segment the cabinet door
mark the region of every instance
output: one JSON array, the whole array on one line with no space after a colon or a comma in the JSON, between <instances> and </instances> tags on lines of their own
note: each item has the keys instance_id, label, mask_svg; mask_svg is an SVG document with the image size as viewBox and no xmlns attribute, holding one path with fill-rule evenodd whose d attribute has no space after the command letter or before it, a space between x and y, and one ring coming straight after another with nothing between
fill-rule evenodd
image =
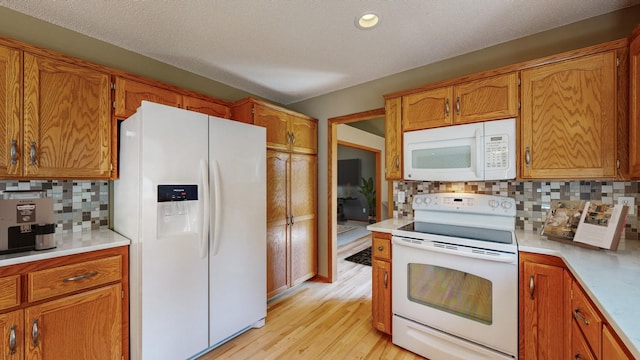
<instances>
[{"instance_id":1,"label":"cabinet door","mask_svg":"<svg viewBox=\"0 0 640 360\"><path fill-rule=\"evenodd\" d=\"M402 97L402 109L403 131L407 131L438 127L452 124L452 107L451 100L453 97L453 91L452 87L441 88L408 95Z\"/></svg>"},{"instance_id":2,"label":"cabinet door","mask_svg":"<svg viewBox=\"0 0 640 360\"><path fill-rule=\"evenodd\" d=\"M0 360L19 360L23 358L24 354L24 346L25 342L23 309L12 312L3 314L0 314L0 334L3 338L0 342Z\"/></svg>"},{"instance_id":3,"label":"cabinet door","mask_svg":"<svg viewBox=\"0 0 640 360\"><path fill-rule=\"evenodd\" d=\"M629 117L630 125L629 123L630 135L629 141L630 151L630 174L633 179L640 179L640 25L633 32L630 39L630 54L629 71L630 79L629 84L630 88L629 97L630 108Z\"/></svg>"},{"instance_id":4,"label":"cabinet door","mask_svg":"<svg viewBox=\"0 0 640 360\"><path fill-rule=\"evenodd\" d=\"M402 156L403 138L401 117L402 105L402 98L393 98L385 100L385 176L386 180L402 180Z\"/></svg>"},{"instance_id":5,"label":"cabinet door","mask_svg":"<svg viewBox=\"0 0 640 360\"><path fill-rule=\"evenodd\" d=\"M380 331L391 335L391 263L389 262L376 259L372 259L372 315L373 327Z\"/></svg>"},{"instance_id":6,"label":"cabinet door","mask_svg":"<svg viewBox=\"0 0 640 360\"><path fill-rule=\"evenodd\" d=\"M563 319L569 315L565 312L564 299L564 269L560 267L526 261L523 265L523 271L521 279L521 304L523 317L520 321L524 347L522 357L528 359L564 359L564 345L565 337Z\"/></svg>"},{"instance_id":7,"label":"cabinet door","mask_svg":"<svg viewBox=\"0 0 640 360\"><path fill-rule=\"evenodd\" d=\"M121 77L116 77L115 82L115 116L120 119L125 119L133 115L141 104L141 101L145 100L170 106L182 108L182 95L175 92Z\"/></svg>"},{"instance_id":8,"label":"cabinet door","mask_svg":"<svg viewBox=\"0 0 640 360\"><path fill-rule=\"evenodd\" d=\"M182 101L184 109L201 113L222 118L229 119L230 117L230 110L228 106L211 101L208 101L203 99L186 96L183 96Z\"/></svg>"},{"instance_id":9,"label":"cabinet door","mask_svg":"<svg viewBox=\"0 0 640 360\"><path fill-rule=\"evenodd\" d=\"M292 135L291 142L291 150L300 153L317 154L317 122L315 121L291 115L289 117L289 128Z\"/></svg>"},{"instance_id":10,"label":"cabinet door","mask_svg":"<svg viewBox=\"0 0 640 360\"><path fill-rule=\"evenodd\" d=\"M288 246L288 237L289 225L288 208L289 166L289 154L270 150L267 150L267 250L267 298L270 298L286 290L289 286L289 271L287 259L289 255Z\"/></svg>"},{"instance_id":11,"label":"cabinet door","mask_svg":"<svg viewBox=\"0 0 640 360\"><path fill-rule=\"evenodd\" d=\"M616 63L615 52L606 52L533 68L522 72L522 123L521 173L524 178L566 179L589 179L614 178L616 174Z\"/></svg>"},{"instance_id":12,"label":"cabinet door","mask_svg":"<svg viewBox=\"0 0 640 360\"><path fill-rule=\"evenodd\" d=\"M289 132L288 117L286 113L258 104L255 104L254 109L254 124L260 126L267 128L266 142L268 148L279 150L289 150L290 136Z\"/></svg>"},{"instance_id":13,"label":"cabinet door","mask_svg":"<svg viewBox=\"0 0 640 360\"><path fill-rule=\"evenodd\" d=\"M51 360L86 359L96 359L115 360L122 358L122 311L121 284L117 284L105 287L37 305L25 309L25 324L29 334L26 338L25 360L43 359Z\"/></svg>"},{"instance_id":14,"label":"cabinet door","mask_svg":"<svg viewBox=\"0 0 640 360\"><path fill-rule=\"evenodd\" d=\"M0 46L0 177L9 177L21 175L22 163L20 156L22 149L21 123L22 115L22 53L17 50L6 47Z\"/></svg>"},{"instance_id":15,"label":"cabinet door","mask_svg":"<svg viewBox=\"0 0 640 360\"><path fill-rule=\"evenodd\" d=\"M586 340L582 334L576 322L573 322L571 332L571 353L572 359L596 360L597 358L592 352Z\"/></svg>"},{"instance_id":16,"label":"cabinet door","mask_svg":"<svg viewBox=\"0 0 640 360\"><path fill-rule=\"evenodd\" d=\"M92 69L69 63L24 53L24 134L22 155L24 163L24 175L29 177L50 178L96 179L108 179L110 174L111 140L110 75Z\"/></svg>"},{"instance_id":17,"label":"cabinet door","mask_svg":"<svg viewBox=\"0 0 640 360\"><path fill-rule=\"evenodd\" d=\"M602 330L602 353L601 360L617 360L632 359L632 358L618 341L615 336L613 330L609 326L605 324Z\"/></svg>"},{"instance_id":18,"label":"cabinet door","mask_svg":"<svg viewBox=\"0 0 640 360\"><path fill-rule=\"evenodd\" d=\"M486 79L478 80L454 86L455 106L455 110L454 123L466 123L480 121L510 118L515 118L518 114L518 81L516 72Z\"/></svg>"},{"instance_id":19,"label":"cabinet door","mask_svg":"<svg viewBox=\"0 0 640 360\"><path fill-rule=\"evenodd\" d=\"M317 269L317 193L316 185L317 177L317 159L315 155L291 154L291 184L290 195L291 209L290 213L291 221L291 281L292 287L316 275Z\"/></svg>"}]
</instances>

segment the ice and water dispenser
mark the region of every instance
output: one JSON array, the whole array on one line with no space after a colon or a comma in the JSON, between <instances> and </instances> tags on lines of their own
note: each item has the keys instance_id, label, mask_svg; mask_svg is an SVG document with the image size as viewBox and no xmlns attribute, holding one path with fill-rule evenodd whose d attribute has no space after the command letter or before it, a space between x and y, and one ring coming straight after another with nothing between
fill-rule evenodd
<instances>
[{"instance_id":1,"label":"ice and water dispenser","mask_svg":"<svg viewBox=\"0 0 640 360\"><path fill-rule=\"evenodd\" d=\"M158 194L157 198L158 206L157 233L159 238L167 236L184 235L190 233L197 233L200 229L199 218L198 185L158 185Z\"/></svg>"}]
</instances>

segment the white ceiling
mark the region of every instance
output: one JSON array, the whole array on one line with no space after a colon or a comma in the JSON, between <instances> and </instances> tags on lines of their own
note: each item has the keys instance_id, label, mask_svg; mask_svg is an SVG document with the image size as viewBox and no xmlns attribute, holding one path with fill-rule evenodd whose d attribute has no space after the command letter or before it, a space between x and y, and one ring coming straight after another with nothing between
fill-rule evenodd
<instances>
[{"instance_id":1,"label":"white ceiling","mask_svg":"<svg viewBox=\"0 0 640 360\"><path fill-rule=\"evenodd\" d=\"M359 84L514 39L640 3L640 0L335 0L68 0L0 0L0 5L104 41L285 105ZM369 30L359 30L354 25L354 17L373 10L382 18L379 26Z\"/></svg>"}]
</instances>

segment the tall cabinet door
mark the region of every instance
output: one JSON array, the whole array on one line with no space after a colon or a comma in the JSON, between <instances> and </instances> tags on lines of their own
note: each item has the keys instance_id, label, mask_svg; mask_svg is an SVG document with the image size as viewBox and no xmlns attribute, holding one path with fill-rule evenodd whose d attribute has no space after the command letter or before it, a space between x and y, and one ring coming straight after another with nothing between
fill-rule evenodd
<instances>
[{"instance_id":1,"label":"tall cabinet door","mask_svg":"<svg viewBox=\"0 0 640 360\"><path fill-rule=\"evenodd\" d=\"M110 75L73 64L29 54L24 54L24 133L22 157L25 164L25 175L42 178L74 178L109 179L111 155L110 151L111 139L110 134L111 126Z\"/></svg>"},{"instance_id":2,"label":"tall cabinet door","mask_svg":"<svg viewBox=\"0 0 640 360\"><path fill-rule=\"evenodd\" d=\"M22 148L21 131L20 127L22 115L22 74L21 70L22 58L22 53L17 50L0 46L0 177L7 177L21 175L21 165L20 152Z\"/></svg>"},{"instance_id":3,"label":"tall cabinet door","mask_svg":"<svg viewBox=\"0 0 640 360\"><path fill-rule=\"evenodd\" d=\"M399 97L385 100L385 176L386 180L402 180L403 173L402 168L403 135L401 118L402 114L402 98Z\"/></svg>"},{"instance_id":4,"label":"tall cabinet door","mask_svg":"<svg viewBox=\"0 0 640 360\"><path fill-rule=\"evenodd\" d=\"M616 53L611 51L537 67L522 72L522 118L521 173L523 178L572 179L616 178Z\"/></svg>"},{"instance_id":5,"label":"tall cabinet door","mask_svg":"<svg viewBox=\"0 0 640 360\"><path fill-rule=\"evenodd\" d=\"M121 335L122 325L122 312L121 285L117 284L33 306L25 309L26 326L28 330L25 359L29 360L44 359L50 360L87 359L96 359L113 360L122 358L122 339Z\"/></svg>"},{"instance_id":6,"label":"tall cabinet door","mask_svg":"<svg viewBox=\"0 0 640 360\"><path fill-rule=\"evenodd\" d=\"M294 286L307 280L314 276L317 271L317 220L316 216L317 210L317 191L316 187L317 171L317 159L316 155L291 154L291 188L290 192L291 200L291 285Z\"/></svg>"},{"instance_id":7,"label":"tall cabinet door","mask_svg":"<svg viewBox=\"0 0 640 360\"><path fill-rule=\"evenodd\" d=\"M637 26L630 38L630 60L629 67L630 83L629 81L630 93L629 101L630 107L629 117L630 125L629 143L630 151L630 175L632 179L640 179L640 26Z\"/></svg>"},{"instance_id":8,"label":"tall cabinet door","mask_svg":"<svg viewBox=\"0 0 640 360\"><path fill-rule=\"evenodd\" d=\"M23 310L18 310L13 312L2 314L0 314L0 336L2 336L2 340L0 343L0 359L5 360L20 360L23 358L25 337L23 323L24 323Z\"/></svg>"},{"instance_id":9,"label":"tall cabinet door","mask_svg":"<svg viewBox=\"0 0 640 360\"><path fill-rule=\"evenodd\" d=\"M270 298L288 288L289 269L288 266L288 241L289 219L288 207L289 195L289 154L272 150L267 150L266 162L267 180L267 291L267 298Z\"/></svg>"}]
</instances>

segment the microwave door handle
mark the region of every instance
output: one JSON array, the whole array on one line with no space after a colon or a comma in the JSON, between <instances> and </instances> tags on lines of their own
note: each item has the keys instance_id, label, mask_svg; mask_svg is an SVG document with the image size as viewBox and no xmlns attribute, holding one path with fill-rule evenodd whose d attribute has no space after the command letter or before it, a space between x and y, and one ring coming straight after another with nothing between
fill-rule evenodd
<instances>
[{"instance_id":1,"label":"microwave door handle","mask_svg":"<svg viewBox=\"0 0 640 360\"><path fill-rule=\"evenodd\" d=\"M481 171L483 171L484 165L483 166L484 160L484 145L481 140L483 140L482 132L482 128L478 128L475 132L476 144L476 168L475 172L478 180L484 180L484 174L481 175Z\"/></svg>"}]
</instances>

